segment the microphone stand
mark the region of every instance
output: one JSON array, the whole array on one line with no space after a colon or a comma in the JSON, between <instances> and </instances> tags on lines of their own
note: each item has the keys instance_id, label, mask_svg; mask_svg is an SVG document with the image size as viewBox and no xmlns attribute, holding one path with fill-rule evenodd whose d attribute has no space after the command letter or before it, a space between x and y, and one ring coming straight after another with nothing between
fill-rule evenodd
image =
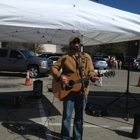
<instances>
[{"instance_id":1,"label":"microphone stand","mask_svg":"<svg viewBox=\"0 0 140 140\"><path fill-rule=\"evenodd\" d=\"M81 64L80 66L80 50L78 46L79 45L76 45L76 49L78 53L78 57L79 63L78 62L79 66L78 65L79 69L79 74L81 78L82 92L82 103L81 116L81 140L82 140L83 130L83 106L84 108L83 103L85 92L85 87L83 77Z\"/></svg>"}]
</instances>

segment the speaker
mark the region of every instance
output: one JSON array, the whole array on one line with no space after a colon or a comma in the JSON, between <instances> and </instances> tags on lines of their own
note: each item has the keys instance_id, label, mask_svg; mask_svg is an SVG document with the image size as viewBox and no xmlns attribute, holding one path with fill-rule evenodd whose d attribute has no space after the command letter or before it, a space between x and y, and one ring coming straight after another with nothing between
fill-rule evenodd
<instances>
[{"instance_id":1,"label":"speaker","mask_svg":"<svg viewBox=\"0 0 140 140\"><path fill-rule=\"evenodd\" d=\"M35 80L33 83L33 97L36 98L41 98L42 96L43 82L44 81L39 80Z\"/></svg>"},{"instance_id":2,"label":"speaker","mask_svg":"<svg viewBox=\"0 0 140 140\"><path fill-rule=\"evenodd\" d=\"M85 107L86 112L89 112L89 114L97 117L107 116L108 115L108 111L107 108L99 104L94 103L94 102L91 101L86 104L86 109Z\"/></svg>"},{"instance_id":3,"label":"speaker","mask_svg":"<svg viewBox=\"0 0 140 140\"><path fill-rule=\"evenodd\" d=\"M13 106L16 107L20 107L22 103L22 97L20 96L15 95L13 98Z\"/></svg>"},{"instance_id":4,"label":"speaker","mask_svg":"<svg viewBox=\"0 0 140 140\"><path fill-rule=\"evenodd\" d=\"M134 122L132 132L132 138L136 139L140 138L140 114L134 114Z\"/></svg>"}]
</instances>

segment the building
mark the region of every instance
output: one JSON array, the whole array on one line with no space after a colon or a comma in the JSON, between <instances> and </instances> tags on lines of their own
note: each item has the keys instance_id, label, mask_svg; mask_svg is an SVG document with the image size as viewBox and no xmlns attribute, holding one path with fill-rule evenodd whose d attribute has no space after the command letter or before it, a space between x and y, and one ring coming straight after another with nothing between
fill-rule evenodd
<instances>
[{"instance_id":1,"label":"building","mask_svg":"<svg viewBox=\"0 0 140 140\"><path fill-rule=\"evenodd\" d=\"M43 44L39 47L41 47L43 52L54 52L53 53L57 52L58 53L62 53L62 52L61 48L64 46L58 45L47 44ZM42 52L38 52L38 53L42 53Z\"/></svg>"},{"instance_id":2,"label":"building","mask_svg":"<svg viewBox=\"0 0 140 140\"><path fill-rule=\"evenodd\" d=\"M140 40L136 40L132 41L128 41L126 45L126 56L132 56L136 57L140 56Z\"/></svg>"},{"instance_id":3,"label":"building","mask_svg":"<svg viewBox=\"0 0 140 140\"><path fill-rule=\"evenodd\" d=\"M58 52L58 53L62 53L62 51L61 48L64 46L61 46L62 45L42 44L40 46L41 47L43 52ZM9 42L9 44L8 45L13 47L13 46L16 46L17 48L19 47L22 48L22 43L20 43L18 42L16 43L16 42ZM2 48L2 43L0 42L0 48ZM39 52L40 54L41 52ZM17 47L17 46L19 46ZM11 43L11 44L10 44Z\"/></svg>"}]
</instances>

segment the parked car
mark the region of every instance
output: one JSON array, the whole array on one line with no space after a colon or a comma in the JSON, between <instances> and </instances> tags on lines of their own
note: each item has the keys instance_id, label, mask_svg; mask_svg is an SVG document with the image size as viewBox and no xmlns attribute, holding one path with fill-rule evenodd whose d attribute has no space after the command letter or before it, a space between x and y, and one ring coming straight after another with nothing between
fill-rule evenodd
<instances>
[{"instance_id":1,"label":"parked car","mask_svg":"<svg viewBox=\"0 0 140 140\"><path fill-rule=\"evenodd\" d=\"M27 72L28 69L30 71L29 76L33 78L37 77L41 74L48 74L50 72L50 68L53 64L53 61L51 59L47 59L41 58L35 56L30 52L26 50L19 49L5 48L0 48L0 71L5 71L22 72Z\"/></svg>"},{"instance_id":2,"label":"parked car","mask_svg":"<svg viewBox=\"0 0 140 140\"><path fill-rule=\"evenodd\" d=\"M134 57L126 57L124 61L124 65L123 66L124 68L128 68L128 65L130 69L131 69L135 68L135 64L136 58Z\"/></svg>"},{"instance_id":3,"label":"parked car","mask_svg":"<svg viewBox=\"0 0 140 140\"><path fill-rule=\"evenodd\" d=\"M92 57L92 59L93 65L95 69L106 69L108 67L108 63L106 61L103 57Z\"/></svg>"},{"instance_id":4,"label":"parked car","mask_svg":"<svg viewBox=\"0 0 140 140\"><path fill-rule=\"evenodd\" d=\"M53 65L61 56L51 56L47 58L51 59L53 61ZM60 73L62 73L62 69L60 69Z\"/></svg>"},{"instance_id":5,"label":"parked car","mask_svg":"<svg viewBox=\"0 0 140 140\"><path fill-rule=\"evenodd\" d=\"M51 56L62 56L62 53L45 53L41 54L37 57L46 58L47 58Z\"/></svg>"},{"instance_id":6,"label":"parked car","mask_svg":"<svg viewBox=\"0 0 140 140\"><path fill-rule=\"evenodd\" d=\"M135 59L133 63L133 67L134 69L138 69L138 66L140 62L140 57L139 59Z\"/></svg>"},{"instance_id":7,"label":"parked car","mask_svg":"<svg viewBox=\"0 0 140 140\"><path fill-rule=\"evenodd\" d=\"M137 69L140 70L140 61L137 66Z\"/></svg>"},{"instance_id":8,"label":"parked car","mask_svg":"<svg viewBox=\"0 0 140 140\"><path fill-rule=\"evenodd\" d=\"M101 57L105 59L108 64L109 60L109 55L94 55L91 57Z\"/></svg>"},{"instance_id":9,"label":"parked car","mask_svg":"<svg viewBox=\"0 0 140 140\"><path fill-rule=\"evenodd\" d=\"M47 58L51 59L53 61L53 65L61 56L51 56Z\"/></svg>"}]
</instances>

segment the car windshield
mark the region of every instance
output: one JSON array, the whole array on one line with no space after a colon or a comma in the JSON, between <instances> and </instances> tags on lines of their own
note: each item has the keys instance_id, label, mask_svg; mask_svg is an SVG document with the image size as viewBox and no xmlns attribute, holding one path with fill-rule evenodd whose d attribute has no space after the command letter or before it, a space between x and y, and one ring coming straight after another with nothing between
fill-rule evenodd
<instances>
[{"instance_id":1,"label":"car windshield","mask_svg":"<svg viewBox=\"0 0 140 140\"><path fill-rule=\"evenodd\" d=\"M127 62L130 62L128 61L132 62L136 59L130 58L130 59L126 59Z\"/></svg>"},{"instance_id":2,"label":"car windshield","mask_svg":"<svg viewBox=\"0 0 140 140\"><path fill-rule=\"evenodd\" d=\"M95 58L96 61L105 61L104 58Z\"/></svg>"},{"instance_id":3,"label":"car windshield","mask_svg":"<svg viewBox=\"0 0 140 140\"><path fill-rule=\"evenodd\" d=\"M136 59L136 62L140 62L140 59Z\"/></svg>"},{"instance_id":4,"label":"car windshield","mask_svg":"<svg viewBox=\"0 0 140 140\"><path fill-rule=\"evenodd\" d=\"M36 57L30 52L25 50L21 50L22 54L27 58Z\"/></svg>"},{"instance_id":5,"label":"car windshield","mask_svg":"<svg viewBox=\"0 0 140 140\"><path fill-rule=\"evenodd\" d=\"M47 58L47 54L42 54L37 57Z\"/></svg>"},{"instance_id":6,"label":"car windshield","mask_svg":"<svg viewBox=\"0 0 140 140\"><path fill-rule=\"evenodd\" d=\"M62 56L62 53L49 53L45 54L41 54L37 57L49 58L47 57L56 56Z\"/></svg>"}]
</instances>

